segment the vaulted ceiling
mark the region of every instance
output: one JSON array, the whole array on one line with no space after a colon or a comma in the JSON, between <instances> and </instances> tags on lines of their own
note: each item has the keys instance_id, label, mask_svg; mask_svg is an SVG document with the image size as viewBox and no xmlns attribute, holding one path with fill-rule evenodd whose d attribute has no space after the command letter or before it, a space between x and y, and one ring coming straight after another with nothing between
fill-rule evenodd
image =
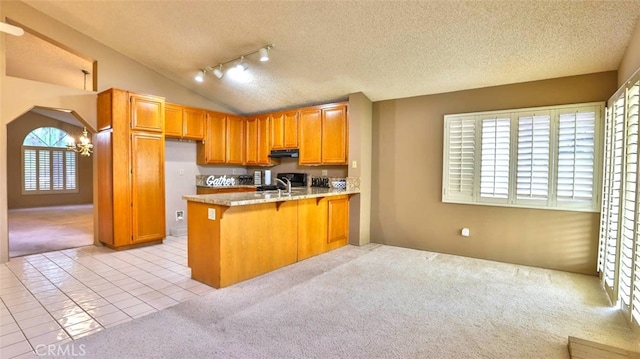
<instances>
[{"instance_id":1,"label":"vaulted ceiling","mask_svg":"<svg viewBox=\"0 0 640 359\"><path fill-rule=\"evenodd\" d=\"M25 0L27 4L189 88L203 96L240 114L248 114L342 99L351 93L361 92L375 101L613 70L617 69L640 13L640 1L288 1L41 1ZM203 83L194 82L194 76L199 69L225 62L270 43L274 44L268 63L261 63L255 54L246 58L250 80L234 81L229 75L219 79L209 72Z\"/></svg>"}]
</instances>

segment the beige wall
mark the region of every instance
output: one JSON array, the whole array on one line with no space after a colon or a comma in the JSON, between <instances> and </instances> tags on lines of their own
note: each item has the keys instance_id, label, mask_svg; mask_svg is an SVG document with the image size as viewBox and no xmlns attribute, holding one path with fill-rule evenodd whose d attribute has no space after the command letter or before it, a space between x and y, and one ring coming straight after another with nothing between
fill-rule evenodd
<instances>
[{"instance_id":1,"label":"beige wall","mask_svg":"<svg viewBox=\"0 0 640 359\"><path fill-rule=\"evenodd\" d=\"M618 69L618 87L621 87L640 67L640 21L638 21L634 31L625 51L624 55Z\"/></svg>"},{"instance_id":2,"label":"beige wall","mask_svg":"<svg viewBox=\"0 0 640 359\"><path fill-rule=\"evenodd\" d=\"M27 134L38 127L53 127L58 128L68 133L75 138L79 138L84 128L75 126L34 113L30 112L7 124L7 182L8 198L7 203L9 209L59 205L86 204L93 202L93 177L92 158L84 156L78 156L77 167L77 177L78 193L57 194L22 195L22 143Z\"/></svg>"},{"instance_id":3,"label":"beige wall","mask_svg":"<svg viewBox=\"0 0 640 359\"><path fill-rule=\"evenodd\" d=\"M370 242L371 196L372 140L372 113L373 105L370 99L363 93L356 93L349 96L349 143L348 176L360 178L360 194L351 197L350 204L349 243L355 245L363 245Z\"/></svg>"},{"instance_id":4,"label":"beige wall","mask_svg":"<svg viewBox=\"0 0 640 359\"><path fill-rule=\"evenodd\" d=\"M447 114L565 104L607 100L617 89L617 72L602 73L418 97L377 102L373 106L373 166L371 240L375 242L512 263L590 274L596 274L597 245L599 213L589 213L450 204L441 203L443 151L443 116ZM460 230L464 227L470 228L471 236L467 238L460 236Z\"/></svg>"},{"instance_id":5,"label":"beige wall","mask_svg":"<svg viewBox=\"0 0 640 359\"><path fill-rule=\"evenodd\" d=\"M82 54L94 59L98 62L98 91L115 87L137 92L165 97L168 101L217 111L232 112L218 104L208 101L200 96L151 70L111 49L18 1L4 1L0 2L0 19L10 18ZM87 123L89 129L96 126L96 93L6 76L5 71L5 36L4 32L0 36L0 110L0 262L8 261L7 192L7 158L6 154L7 144L7 124L36 106L70 109L75 110ZM181 196L182 193L173 193L168 185L167 197Z\"/></svg>"}]
</instances>

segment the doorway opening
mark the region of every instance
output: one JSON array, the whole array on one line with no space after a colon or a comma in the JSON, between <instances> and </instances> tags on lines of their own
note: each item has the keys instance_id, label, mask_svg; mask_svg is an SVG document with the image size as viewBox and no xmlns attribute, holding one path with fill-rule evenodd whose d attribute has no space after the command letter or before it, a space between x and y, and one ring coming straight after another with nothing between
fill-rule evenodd
<instances>
[{"instance_id":1,"label":"doorway opening","mask_svg":"<svg viewBox=\"0 0 640 359\"><path fill-rule=\"evenodd\" d=\"M9 257L15 257L91 245L94 243L93 190L93 156L89 153L81 154L71 142L82 138L87 125L83 118L73 111L40 107L35 107L7 124L7 188Z\"/></svg>"}]
</instances>

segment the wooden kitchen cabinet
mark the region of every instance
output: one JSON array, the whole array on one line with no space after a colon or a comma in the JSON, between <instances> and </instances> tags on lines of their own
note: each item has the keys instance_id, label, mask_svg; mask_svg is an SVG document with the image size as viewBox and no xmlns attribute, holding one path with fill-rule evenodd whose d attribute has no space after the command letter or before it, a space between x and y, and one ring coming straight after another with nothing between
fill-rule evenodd
<instances>
[{"instance_id":1,"label":"wooden kitchen cabinet","mask_svg":"<svg viewBox=\"0 0 640 359\"><path fill-rule=\"evenodd\" d=\"M349 195L342 195L338 196L332 196L319 199L309 199L299 200L298 207L298 261L321 254L345 245L348 243L349 217Z\"/></svg>"},{"instance_id":2,"label":"wooden kitchen cabinet","mask_svg":"<svg viewBox=\"0 0 640 359\"><path fill-rule=\"evenodd\" d=\"M160 243L165 236L164 128L165 103L163 98L132 93L116 89L111 89L98 94L98 122L101 129L96 136L96 143L98 215L98 240L110 248L121 249L141 244Z\"/></svg>"},{"instance_id":3,"label":"wooden kitchen cabinet","mask_svg":"<svg viewBox=\"0 0 640 359\"><path fill-rule=\"evenodd\" d=\"M270 116L269 114L246 119L246 159L245 164L250 165L274 165L275 163L269 156L271 147L270 146Z\"/></svg>"},{"instance_id":4,"label":"wooden kitchen cabinet","mask_svg":"<svg viewBox=\"0 0 640 359\"><path fill-rule=\"evenodd\" d=\"M210 164L230 164L243 165L245 162L245 122L243 118L238 116L210 111L207 113L205 139L197 144L197 164L203 165Z\"/></svg>"},{"instance_id":5,"label":"wooden kitchen cabinet","mask_svg":"<svg viewBox=\"0 0 640 359\"><path fill-rule=\"evenodd\" d=\"M226 161L226 121L227 115L223 113L213 112L207 112L205 140L197 143L197 164L203 165L208 164L224 164Z\"/></svg>"},{"instance_id":6,"label":"wooden kitchen cabinet","mask_svg":"<svg viewBox=\"0 0 640 359\"><path fill-rule=\"evenodd\" d=\"M183 135L183 115L182 106L168 103L165 103L165 138L176 138L181 139Z\"/></svg>"},{"instance_id":7,"label":"wooden kitchen cabinet","mask_svg":"<svg viewBox=\"0 0 640 359\"><path fill-rule=\"evenodd\" d=\"M322 129L322 111L317 108L313 108L309 109L304 109L300 111L299 131L299 164L304 165L320 165L322 162L322 150L321 146L322 142L322 137L321 133Z\"/></svg>"},{"instance_id":8,"label":"wooden kitchen cabinet","mask_svg":"<svg viewBox=\"0 0 640 359\"><path fill-rule=\"evenodd\" d=\"M292 111L271 114L271 149L294 149L298 148L298 111Z\"/></svg>"},{"instance_id":9,"label":"wooden kitchen cabinet","mask_svg":"<svg viewBox=\"0 0 640 359\"><path fill-rule=\"evenodd\" d=\"M299 147L300 153L299 164L304 165L342 165L347 163L348 143L348 124L347 105L344 103L313 107L300 110L299 129Z\"/></svg>"},{"instance_id":10,"label":"wooden kitchen cabinet","mask_svg":"<svg viewBox=\"0 0 640 359\"><path fill-rule=\"evenodd\" d=\"M196 140L203 140L205 132L206 112L200 109L192 108L174 104L167 103L165 107L165 138L172 138Z\"/></svg>"},{"instance_id":11,"label":"wooden kitchen cabinet","mask_svg":"<svg viewBox=\"0 0 640 359\"><path fill-rule=\"evenodd\" d=\"M226 131L227 135L226 140L226 164L236 164L243 165L245 161L245 143L244 145L245 132L244 128L245 122L244 118L237 116L228 115L227 118L227 126Z\"/></svg>"},{"instance_id":12,"label":"wooden kitchen cabinet","mask_svg":"<svg viewBox=\"0 0 640 359\"><path fill-rule=\"evenodd\" d=\"M183 133L182 137L185 139L198 140L203 140L205 133L206 111L199 109L183 107Z\"/></svg>"}]
</instances>

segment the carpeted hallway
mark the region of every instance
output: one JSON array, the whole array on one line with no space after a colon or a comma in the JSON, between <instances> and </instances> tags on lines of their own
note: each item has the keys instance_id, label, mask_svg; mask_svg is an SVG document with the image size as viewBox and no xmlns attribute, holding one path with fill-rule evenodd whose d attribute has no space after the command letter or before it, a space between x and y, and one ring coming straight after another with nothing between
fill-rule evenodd
<instances>
[{"instance_id":1,"label":"carpeted hallway","mask_svg":"<svg viewBox=\"0 0 640 359\"><path fill-rule=\"evenodd\" d=\"M9 257L16 257L90 245L94 243L93 228L93 204L80 205L58 206L20 209L12 209L8 211L9 243Z\"/></svg>"},{"instance_id":2,"label":"carpeted hallway","mask_svg":"<svg viewBox=\"0 0 640 359\"><path fill-rule=\"evenodd\" d=\"M620 312L610 306L597 278L589 276L373 244L362 247L347 246L183 303L75 341L71 344L93 358L343 358L510 358L568 358L567 337L574 336L632 350L639 349L635 337Z\"/></svg>"}]
</instances>

